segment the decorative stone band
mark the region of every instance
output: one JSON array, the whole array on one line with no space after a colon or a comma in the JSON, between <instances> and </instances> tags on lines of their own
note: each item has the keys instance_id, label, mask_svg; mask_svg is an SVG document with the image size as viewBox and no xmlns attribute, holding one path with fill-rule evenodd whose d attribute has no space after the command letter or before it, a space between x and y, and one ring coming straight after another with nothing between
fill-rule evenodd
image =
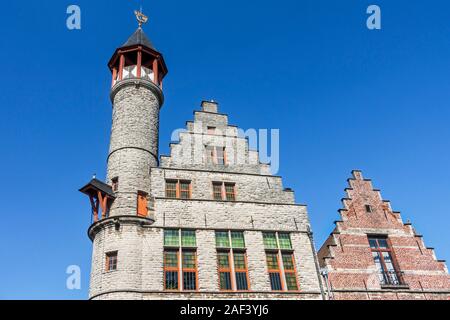
<instances>
[{"instance_id":1,"label":"decorative stone band","mask_svg":"<svg viewBox=\"0 0 450 320\"><path fill-rule=\"evenodd\" d=\"M102 299L102 296L113 295L128 294L152 295L160 295L166 299L171 296L175 297L179 296L188 299L204 299L204 295L212 295L207 298L212 299L216 298L221 300L225 297L235 299L242 299L247 300L256 295L260 295L266 299L295 299L295 300L303 298L308 300L311 299L315 299L319 300L322 299L320 291L299 291L293 292L285 291L287 292L265 291L251 291L247 292L237 291L236 292L230 291L199 291L195 292L189 291L149 291L130 289L124 289L122 290L113 290L107 291L94 295L89 298L91 300Z\"/></svg>"},{"instance_id":2,"label":"decorative stone band","mask_svg":"<svg viewBox=\"0 0 450 320\"><path fill-rule=\"evenodd\" d=\"M112 150L110 152L107 158L107 163L109 163L110 158L115 152L126 149L131 149L140 150L148 153L155 159L156 163L160 164L159 163L159 159L158 156L153 153L149 150L137 147L129 146L125 147L123 147Z\"/></svg>"},{"instance_id":3,"label":"decorative stone band","mask_svg":"<svg viewBox=\"0 0 450 320\"><path fill-rule=\"evenodd\" d=\"M129 86L134 86L139 87L141 86L147 88L153 92L158 99L160 108L161 109L164 103L164 95L161 89L161 88L156 85L152 82L152 81L144 79L132 78L131 79L127 79L119 81L112 87L110 95L111 102L114 104L114 100L115 96L118 92L120 90L124 87Z\"/></svg>"},{"instance_id":4,"label":"decorative stone band","mask_svg":"<svg viewBox=\"0 0 450 320\"><path fill-rule=\"evenodd\" d=\"M136 216L114 216L99 221L91 225L88 230L88 235L92 242L94 239L96 234L101 230L112 225L120 227L121 224L133 224L143 226L141 227L152 225L155 221L151 218L147 218Z\"/></svg>"}]
</instances>

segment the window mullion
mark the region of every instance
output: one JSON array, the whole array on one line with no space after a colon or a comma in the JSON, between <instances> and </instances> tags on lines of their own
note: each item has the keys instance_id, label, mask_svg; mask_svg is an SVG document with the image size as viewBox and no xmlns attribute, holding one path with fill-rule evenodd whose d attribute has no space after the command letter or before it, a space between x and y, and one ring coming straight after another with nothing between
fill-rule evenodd
<instances>
[{"instance_id":1,"label":"window mullion","mask_svg":"<svg viewBox=\"0 0 450 320\"><path fill-rule=\"evenodd\" d=\"M232 243L231 233L229 230L227 233L228 235L230 246L229 254L231 275L232 289L232 291L237 291L236 276L235 272L234 257L234 253Z\"/></svg>"},{"instance_id":2,"label":"window mullion","mask_svg":"<svg viewBox=\"0 0 450 320\"><path fill-rule=\"evenodd\" d=\"M179 275L179 290L181 291L185 290L183 288L183 267L182 263L183 259L182 254L182 238L181 240L182 234L181 229L178 230L179 234L179 257L178 261L179 267L178 265Z\"/></svg>"},{"instance_id":3,"label":"window mullion","mask_svg":"<svg viewBox=\"0 0 450 320\"><path fill-rule=\"evenodd\" d=\"M276 238L278 250L277 252L278 256L280 273L281 276L282 286L283 291L287 291L286 280L284 268L283 259L281 251L280 246L278 235L278 231L276 234Z\"/></svg>"}]
</instances>

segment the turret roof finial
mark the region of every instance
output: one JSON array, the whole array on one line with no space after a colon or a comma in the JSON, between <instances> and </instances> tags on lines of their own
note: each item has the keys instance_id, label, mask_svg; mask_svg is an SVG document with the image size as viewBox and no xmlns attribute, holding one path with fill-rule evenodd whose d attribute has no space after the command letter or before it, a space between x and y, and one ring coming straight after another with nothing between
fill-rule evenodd
<instances>
[{"instance_id":1,"label":"turret roof finial","mask_svg":"<svg viewBox=\"0 0 450 320\"><path fill-rule=\"evenodd\" d=\"M138 10L140 11L136 10L135 9L134 13L138 22L139 26L139 28L141 28L143 24L147 23L148 19L148 18L142 11L142 9Z\"/></svg>"}]
</instances>

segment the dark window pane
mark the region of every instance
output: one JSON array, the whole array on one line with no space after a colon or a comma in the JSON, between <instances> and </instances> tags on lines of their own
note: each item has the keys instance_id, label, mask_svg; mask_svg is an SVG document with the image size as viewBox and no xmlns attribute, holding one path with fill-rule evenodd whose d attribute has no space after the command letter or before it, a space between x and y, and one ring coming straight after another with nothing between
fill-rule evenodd
<instances>
[{"instance_id":1,"label":"dark window pane","mask_svg":"<svg viewBox=\"0 0 450 320\"><path fill-rule=\"evenodd\" d=\"M247 276L246 272L236 272L236 289L239 290L248 290Z\"/></svg>"},{"instance_id":2,"label":"dark window pane","mask_svg":"<svg viewBox=\"0 0 450 320\"><path fill-rule=\"evenodd\" d=\"M279 273L270 273L270 278L271 286L272 290L277 291L281 291L282 289L281 281Z\"/></svg>"},{"instance_id":3,"label":"dark window pane","mask_svg":"<svg viewBox=\"0 0 450 320\"><path fill-rule=\"evenodd\" d=\"M196 290L196 273L194 272L183 272L183 289L186 290Z\"/></svg>"},{"instance_id":4,"label":"dark window pane","mask_svg":"<svg viewBox=\"0 0 450 320\"><path fill-rule=\"evenodd\" d=\"M377 248L378 246L376 239L369 239L369 243L371 248Z\"/></svg>"},{"instance_id":5,"label":"dark window pane","mask_svg":"<svg viewBox=\"0 0 450 320\"><path fill-rule=\"evenodd\" d=\"M165 289L168 290L177 290L178 288L178 272L174 271L166 271L165 274Z\"/></svg>"},{"instance_id":6,"label":"dark window pane","mask_svg":"<svg viewBox=\"0 0 450 320\"><path fill-rule=\"evenodd\" d=\"M220 289L223 290L232 290L231 281L231 276L229 272L220 272Z\"/></svg>"}]
</instances>

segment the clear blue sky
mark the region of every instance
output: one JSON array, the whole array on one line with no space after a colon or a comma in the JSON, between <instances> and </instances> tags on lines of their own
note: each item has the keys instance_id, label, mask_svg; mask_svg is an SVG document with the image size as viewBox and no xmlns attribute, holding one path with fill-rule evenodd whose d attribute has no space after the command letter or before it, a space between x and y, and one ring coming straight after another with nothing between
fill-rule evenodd
<instances>
[{"instance_id":1,"label":"clear blue sky","mask_svg":"<svg viewBox=\"0 0 450 320\"><path fill-rule=\"evenodd\" d=\"M393 204L425 237L426 245L436 248L438 258L450 260L450 200L450 127L450 1L386 1L282 0L278 1L144 0L144 9L151 17L145 31L165 57L169 70L165 83L166 102L161 115L161 153L166 154L172 129L183 127L202 99L215 99L221 103L221 111L230 114L230 122L243 128L279 128L281 132L281 170L286 186L294 188L299 202L308 204L318 247L331 231L351 169L361 169ZM137 0L65 1L10 1L1 14L0 140L1 144L0 225L0 298L55 299L87 299L91 244L86 234L90 221L89 201L77 191L96 171L101 179L105 175L111 116L109 96L110 74L106 64L116 47L122 44L136 27L132 11L140 5ZM65 268L73 264L80 265L83 273L82 291L67 291ZM370 31L365 27L366 7L376 3L382 8L382 31ZM67 6L73 3L80 5L82 12L82 31L68 31L65 24Z\"/></svg>"}]
</instances>

